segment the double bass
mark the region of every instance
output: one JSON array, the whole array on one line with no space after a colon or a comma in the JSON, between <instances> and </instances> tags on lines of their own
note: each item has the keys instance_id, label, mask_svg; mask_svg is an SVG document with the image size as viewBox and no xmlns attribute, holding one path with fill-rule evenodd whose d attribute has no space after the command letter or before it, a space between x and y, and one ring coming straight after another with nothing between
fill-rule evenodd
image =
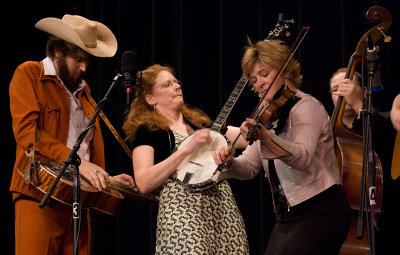
<instances>
[{"instance_id":1,"label":"double bass","mask_svg":"<svg viewBox=\"0 0 400 255\"><path fill-rule=\"evenodd\" d=\"M367 208L365 207L363 198L364 190L368 191L370 187L369 183L364 182L363 169L363 165L367 164L363 155L363 137L353 132L343 125L342 119L346 104L346 102L343 96L339 96L336 106L331 117L331 125L335 139L335 150L344 189L350 204L351 210L351 223L348 236L341 249L340 254L370 254L374 235L374 229L364 222L360 236L360 227L357 234L357 225L360 208L363 208L362 212L368 217L367 210L374 210L374 213L380 213L382 202L383 178L382 168L379 157L374 151L375 169L375 203L366 200ZM375 44L385 33L389 28L391 24L391 18L390 14L385 8L378 6L374 6L367 11L366 17L371 23L376 25L366 33L362 37L357 45L356 49L349 61L344 79L352 79L357 66L364 61L363 54L366 50L365 41ZM368 221L375 221L374 217L370 217ZM364 198L369 196L366 194Z\"/></svg>"}]
</instances>

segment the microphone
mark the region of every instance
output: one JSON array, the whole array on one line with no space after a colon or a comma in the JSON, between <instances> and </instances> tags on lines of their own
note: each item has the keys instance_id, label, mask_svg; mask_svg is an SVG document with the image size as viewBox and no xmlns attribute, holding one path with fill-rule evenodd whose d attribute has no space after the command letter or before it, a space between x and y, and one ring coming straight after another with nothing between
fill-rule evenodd
<instances>
[{"instance_id":1,"label":"microphone","mask_svg":"<svg viewBox=\"0 0 400 255\"><path fill-rule=\"evenodd\" d=\"M377 92L382 90L383 88L380 79L378 55L379 48L374 46L371 38L369 34L368 37L367 58L367 63L368 75L372 77L373 77L372 86L372 91Z\"/></svg>"},{"instance_id":2,"label":"microphone","mask_svg":"<svg viewBox=\"0 0 400 255\"><path fill-rule=\"evenodd\" d=\"M135 51L126 51L122 54L121 61L121 62L122 84L126 90L127 100L127 111L129 110L130 102L131 104L131 99L133 92L133 87L136 82L136 74L138 70L137 66L136 65L137 60L137 56Z\"/></svg>"}]
</instances>

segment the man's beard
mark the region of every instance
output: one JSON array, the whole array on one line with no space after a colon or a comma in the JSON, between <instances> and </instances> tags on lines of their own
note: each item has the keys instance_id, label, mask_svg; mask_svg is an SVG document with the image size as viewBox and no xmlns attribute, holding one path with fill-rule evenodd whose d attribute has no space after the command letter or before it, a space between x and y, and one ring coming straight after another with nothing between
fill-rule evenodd
<instances>
[{"instance_id":1,"label":"man's beard","mask_svg":"<svg viewBox=\"0 0 400 255\"><path fill-rule=\"evenodd\" d=\"M79 88L79 84L81 83L84 76L84 73L80 72L79 70L75 70L75 72L70 72L66 63L66 58L62 56L57 60L57 64L60 78L63 82L66 87L72 92L74 92Z\"/></svg>"}]
</instances>

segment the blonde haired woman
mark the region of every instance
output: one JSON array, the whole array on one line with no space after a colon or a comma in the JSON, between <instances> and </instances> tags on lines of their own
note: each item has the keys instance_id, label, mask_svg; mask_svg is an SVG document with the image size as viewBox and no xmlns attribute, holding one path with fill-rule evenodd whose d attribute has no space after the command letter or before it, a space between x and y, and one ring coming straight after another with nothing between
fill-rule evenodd
<instances>
[{"instance_id":1,"label":"blonde haired woman","mask_svg":"<svg viewBox=\"0 0 400 255\"><path fill-rule=\"evenodd\" d=\"M302 79L299 63L292 58L280 75L278 71L289 53L288 47L278 40L250 42L242 60L242 69L244 74L252 84L253 89L270 101L274 100L289 89L294 93L282 107L276 119L258 125L259 129L254 138L255 142L248 146L241 156L232 159L228 147L222 147L213 154L216 164L226 163L227 169L220 174L227 178L234 178L244 180L254 178L263 167L270 181L276 215L276 224L270 237L265 254L280 254L285 255L298 254L338 254L341 246L345 240L348 232L350 219L349 205L342 188L340 177L335 155L332 131L330 127L329 117L321 103L311 96L304 93L299 90ZM255 120L248 118L241 126L241 132L246 135L249 130L249 124L256 125Z\"/></svg>"}]
</instances>

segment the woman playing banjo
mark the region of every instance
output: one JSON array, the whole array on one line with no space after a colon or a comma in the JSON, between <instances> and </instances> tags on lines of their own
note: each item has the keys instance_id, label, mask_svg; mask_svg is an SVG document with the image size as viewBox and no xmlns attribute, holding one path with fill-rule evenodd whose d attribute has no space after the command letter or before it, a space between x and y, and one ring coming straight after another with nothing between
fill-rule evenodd
<instances>
[{"instance_id":1,"label":"woman playing banjo","mask_svg":"<svg viewBox=\"0 0 400 255\"><path fill-rule=\"evenodd\" d=\"M123 126L123 129L127 136L127 140L131 143L133 152L132 157L135 179L138 189L143 193L151 192L157 188L162 187L157 221L156 254L167 252L171 254L188 254L194 252L201 254L248 254L249 250L246 232L242 216L238 208L229 185L226 180L215 186L196 192L187 189L183 183L175 178L178 165L198 147L213 142L208 127L212 122L202 110L190 108L184 103L180 82L173 76L173 70L169 67L156 64L142 71L141 76L135 87L136 95ZM176 151L175 147L189 135L192 139Z\"/></svg>"}]
</instances>

